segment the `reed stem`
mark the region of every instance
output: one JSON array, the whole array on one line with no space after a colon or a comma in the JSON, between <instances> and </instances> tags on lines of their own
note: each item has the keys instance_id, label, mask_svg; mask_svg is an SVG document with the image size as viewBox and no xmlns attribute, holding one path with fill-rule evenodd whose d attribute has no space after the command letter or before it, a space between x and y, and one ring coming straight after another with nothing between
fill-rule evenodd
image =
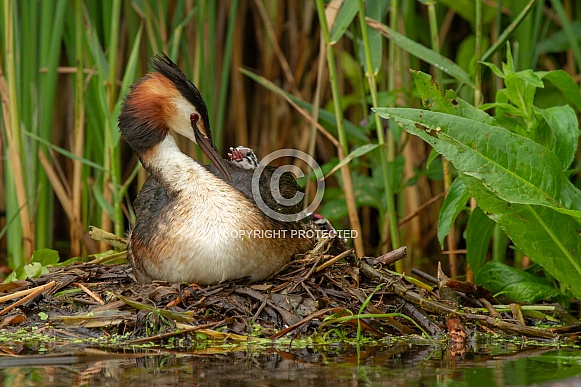
<instances>
[{"instance_id":1,"label":"reed stem","mask_svg":"<svg viewBox=\"0 0 581 387\"><path fill-rule=\"evenodd\" d=\"M318 16L320 23L321 32L325 46L327 59L327 63L329 68L329 78L332 93L334 110L335 115L340 146L338 151L340 161L349 153L348 143L343 124L343 113L340 101L341 97L338 84L334 52L330 40L330 36L324 6L323 0L317 0L316 3ZM351 228L358 234L354 239L355 252L359 256L364 256L364 249L360 222L357 210L352 181L351 172L347 164L340 169L344 187L345 196Z\"/></svg>"}]
</instances>

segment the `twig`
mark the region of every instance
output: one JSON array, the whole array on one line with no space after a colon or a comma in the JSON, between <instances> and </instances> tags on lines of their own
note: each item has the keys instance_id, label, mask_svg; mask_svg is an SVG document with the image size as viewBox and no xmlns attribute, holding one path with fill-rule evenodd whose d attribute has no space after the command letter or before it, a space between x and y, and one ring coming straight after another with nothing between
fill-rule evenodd
<instances>
[{"instance_id":1,"label":"twig","mask_svg":"<svg viewBox=\"0 0 581 387\"><path fill-rule=\"evenodd\" d=\"M49 283L32 289L33 291L25 297L18 301L17 301L1 311L0 310L0 315L4 314L18 306L34 298L43 292L53 287L56 283L54 280ZM15 296L13 295L22 292L17 292L9 296Z\"/></svg>"},{"instance_id":2,"label":"twig","mask_svg":"<svg viewBox=\"0 0 581 387\"><path fill-rule=\"evenodd\" d=\"M331 266L338 261L350 255L354 252L354 249L350 249L325 262L320 266L316 268L315 273L323 270Z\"/></svg>"},{"instance_id":3,"label":"twig","mask_svg":"<svg viewBox=\"0 0 581 387\"><path fill-rule=\"evenodd\" d=\"M402 246L377 258L366 258L367 262L372 265L382 264L387 266L400 260L405 258L407 255L407 246Z\"/></svg>"},{"instance_id":4,"label":"twig","mask_svg":"<svg viewBox=\"0 0 581 387\"><path fill-rule=\"evenodd\" d=\"M87 294L95 300L101 305L105 305L105 303L99 296L82 284L80 283L75 283L75 285L77 285L79 287Z\"/></svg>"},{"instance_id":5,"label":"twig","mask_svg":"<svg viewBox=\"0 0 581 387\"><path fill-rule=\"evenodd\" d=\"M24 296L37 291L38 287L28 289L12 293L5 296L0 297L0 303L4 303L5 302L19 297ZM56 281L53 281L47 284L41 286L46 287L46 289L50 288L55 285Z\"/></svg>"},{"instance_id":6,"label":"twig","mask_svg":"<svg viewBox=\"0 0 581 387\"><path fill-rule=\"evenodd\" d=\"M329 312L335 312L344 309L342 308L331 308L327 309L320 310L308 316L302 320L284 329L269 337L272 341L273 340L277 339L283 336L297 328L313 319L323 315Z\"/></svg>"}]
</instances>

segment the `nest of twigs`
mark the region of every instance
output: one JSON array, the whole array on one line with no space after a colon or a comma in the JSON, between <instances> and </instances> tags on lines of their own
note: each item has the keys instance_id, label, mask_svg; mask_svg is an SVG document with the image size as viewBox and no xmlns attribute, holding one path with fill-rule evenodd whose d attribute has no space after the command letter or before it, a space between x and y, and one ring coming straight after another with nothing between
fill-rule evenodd
<instances>
[{"instance_id":1,"label":"nest of twigs","mask_svg":"<svg viewBox=\"0 0 581 387\"><path fill-rule=\"evenodd\" d=\"M52 328L66 335L77 337L93 337L101 335L123 335L131 342L157 341L198 331L215 338L245 340L255 337L275 339L283 337L304 337L340 327L344 335L362 335L378 338L394 335L426 334L430 336L445 337L460 351L469 337L478 332L520 335L544 339L557 339L572 336L578 338L581 322L570 315L561 306L553 304L530 308L515 304L501 306L486 290L468 283L450 280L441 271L436 279L417 271L422 281L386 270L390 263L405 256L405 247L378 258L355 258L350 250L335 256L326 253L334 241L321 241L310 253L292 261L269 279L249 285L244 279L205 287L195 285L168 283L136 284L128 264L107 264L91 262L51 268L49 273L37 278L5 284L0 287L0 324L4 330L32 327Z\"/></svg>"}]
</instances>

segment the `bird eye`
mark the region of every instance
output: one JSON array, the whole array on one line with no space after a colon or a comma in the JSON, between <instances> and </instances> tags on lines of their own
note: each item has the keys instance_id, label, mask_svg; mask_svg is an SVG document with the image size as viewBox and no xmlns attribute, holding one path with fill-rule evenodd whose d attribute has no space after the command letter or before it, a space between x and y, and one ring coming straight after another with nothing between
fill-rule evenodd
<instances>
[{"instance_id":1,"label":"bird eye","mask_svg":"<svg viewBox=\"0 0 581 387\"><path fill-rule=\"evenodd\" d=\"M199 120L200 119L200 115L197 113L193 113L190 115L190 119L192 124L196 124Z\"/></svg>"}]
</instances>

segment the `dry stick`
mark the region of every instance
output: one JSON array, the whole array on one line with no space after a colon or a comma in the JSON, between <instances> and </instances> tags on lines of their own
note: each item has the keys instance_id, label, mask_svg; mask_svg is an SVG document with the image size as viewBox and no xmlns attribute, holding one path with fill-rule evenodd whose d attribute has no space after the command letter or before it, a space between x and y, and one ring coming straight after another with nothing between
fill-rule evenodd
<instances>
[{"instance_id":1,"label":"dry stick","mask_svg":"<svg viewBox=\"0 0 581 387\"><path fill-rule=\"evenodd\" d=\"M80 283L75 283L75 285L77 285L79 287L87 294L95 300L101 305L105 305L105 303L99 296L82 284Z\"/></svg>"},{"instance_id":2,"label":"dry stick","mask_svg":"<svg viewBox=\"0 0 581 387\"><path fill-rule=\"evenodd\" d=\"M409 317L410 317L423 329L432 336L436 334L440 334L444 333L440 326L434 322L430 320L426 312L422 309L410 303L404 303L403 309Z\"/></svg>"},{"instance_id":3,"label":"dry stick","mask_svg":"<svg viewBox=\"0 0 581 387\"><path fill-rule=\"evenodd\" d=\"M489 301L484 298L479 298L479 300L484 306L488 311L491 317L497 318L501 318L501 315L494 307Z\"/></svg>"},{"instance_id":4,"label":"dry stick","mask_svg":"<svg viewBox=\"0 0 581 387\"><path fill-rule=\"evenodd\" d=\"M414 274L424 280L435 285L438 282L436 278L429 274L421 270L416 268L412 268L411 270L412 274Z\"/></svg>"},{"instance_id":5,"label":"dry stick","mask_svg":"<svg viewBox=\"0 0 581 387\"><path fill-rule=\"evenodd\" d=\"M400 260L405 258L407 255L407 246L402 246L397 249L387 253L377 258L367 258L367 261L372 265L382 264L387 266Z\"/></svg>"},{"instance_id":6,"label":"dry stick","mask_svg":"<svg viewBox=\"0 0 581 387\"><path fill-rule=\"evenodd\" d=\"M266 301L266 304L276 311L281 317L287 325L292 325L296 320L294 319L295 315L284 309L275 304L269 300L270 296L265 295L261 293L248 288L239 288L234 290L237 294L243 294L251 297L261 302Z\"/></svg>"},{"instance_id":7,"label":"dry stick","mask_svg":"<svg viewBox=\"0 0 581 387\"><path fill-rule=\"evenodd\" d=\"M523 335L554 339L559 336L546 329L533 328L510 323L488 316L465 313L436 301L428 299L419 294L408 289L398 281L395 282L367 264L361 263L361 271L375 281L388 283L388 285L397 295L427 311L442 315L455 314L467 320L478 321L485 325L503 330L512 332Z\"/></svg>"},{"instance_id":8,"label":"dry stick","mask_svg":"<svg viewBox=\"0 0 581 387\"><path fill-rule=\"evenodd\" d=\"M34 292L39 288L37 287L36 287L28 289L12 293L5 296L0 297L0 303L3 303L12 299L27 295ZM55 282L56 281L51 281L50 283L43 285L42 286L50 288L50 287L54 286Z\"/></svg>"},{"instance_id":9,"label":"dry stick","mask_svg":"<svg viewBox=\"0 0 581 387\"><path fill-rule=\"evenodd\" d=\"M329 312L335 313L336 311L343 310L343 308L330 308L326 309L320 310L308 316L302 320L280 331L275 334L270 336L269 339L274 340L283 336L304 324L312 320Z\"/></svg>"},{"instance_id":10,"label":"dry stick","mask_svg":"<svg viewBox=\"0 0 581 387\"><path fill-rule=\"evenodd\" d=\"M325 262L320 266L316 268L315 273L323 270L329 267L338 261L350 255L354 252L354 249L350 249Z\"/></svg>"},{"instance_id":11,"label":"dry stick","mask_svg":"<svg viewBox=\"0 0 581 387\"><path fill-rule=\"evenodd\" d=\"M6 308L0 311L0 315L4 314L18 306L34 298L44 291L49 289L56 285L56 281L51 281L50 283L40 286L33 288L31 293L24 297L20 300L12 304ZM17 292L9 296L14 296L14 295L23 292Z\"/></svg>"}]
</instances>

